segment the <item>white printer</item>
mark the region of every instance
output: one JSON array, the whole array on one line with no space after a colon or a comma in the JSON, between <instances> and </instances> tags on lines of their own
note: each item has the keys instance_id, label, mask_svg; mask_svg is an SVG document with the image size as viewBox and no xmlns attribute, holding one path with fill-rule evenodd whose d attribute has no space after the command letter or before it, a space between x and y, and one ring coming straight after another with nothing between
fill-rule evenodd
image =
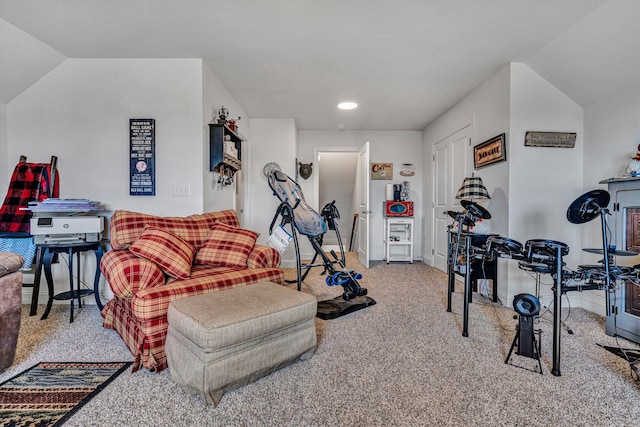
<instances>
[{"instance_id":1,"label":"white printer","mask_svg":"<svg viewBox=\"0 0 640 427\"><path fill-rule=\"evenodd\" d=\"M80 243L95 243L101 241L104 228L104 217L100 216L89 216L80 215L76 216L35 216L30 219L30 233L33 235L35 244L57 244Z\"/></svg>"}]
</instances>

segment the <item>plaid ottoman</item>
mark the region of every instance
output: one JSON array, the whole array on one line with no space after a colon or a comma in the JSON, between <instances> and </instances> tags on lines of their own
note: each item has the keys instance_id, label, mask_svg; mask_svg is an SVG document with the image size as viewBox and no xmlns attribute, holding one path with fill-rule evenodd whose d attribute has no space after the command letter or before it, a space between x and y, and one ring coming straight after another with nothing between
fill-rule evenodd
<instances>
[{"instance_id":1,"label":"plaid ottoman","mask_svg":"<svg viewBox=\"0 0 640 427\"><path fill-rule=\"evenodd\" d=\"M314 296L293 290L270 281L172 301L168 310L168 332L166 340L166 354L172 381L187 387L192 392L201 394L207 403L217 405L225 392L247 384L300 359L308 359L313 355L316 345L315 317L318 303Z\"/></svg>"}]
</instances>

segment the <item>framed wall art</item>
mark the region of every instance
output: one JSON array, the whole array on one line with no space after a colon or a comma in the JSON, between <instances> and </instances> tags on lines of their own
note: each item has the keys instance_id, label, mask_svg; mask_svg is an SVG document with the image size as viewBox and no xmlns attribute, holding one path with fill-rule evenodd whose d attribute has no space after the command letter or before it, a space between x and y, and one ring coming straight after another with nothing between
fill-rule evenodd
<instances>
[{"instance_id":1,"label":"framed wall art","mask_svg":"<svg viewBox=\"0 0 640 427\"><path fill-rule=\"evenodd\" d=\"M129 156L130 178L130 196L155 196L155 119L130 119L130 152Z\"/></svg>"},{"instance_id":2,"label":"framed wall art","mask_svg":"<svg viewBox=\"0 0 640 427\"><path fill-rule=\"evenodd\" d=\"M577 133L573 132L541 132L527 131L525 134L525 146L542 147L574 148L575 145Z\"/></svg>"},{"instance_id":3,"label":"framed wall art","mask_svg":"<svg viewBox=\"0 0 640 427\"><path fill-rule=\"evenodd\" d=\"M371 163L371 180L389 180L393 179L393 163Z\"/></svg>"},{"instance_id":4,"label":"framed wall art","mask_svg":"<svg viewBox=\"0 0 640 427\"><path fill-rule=\"evenodd\" d=\"M492 164L497 162L506 161L506 150L505 133L504 133L479 144L474 147L474 169L478 169Z\"/></svg>"}]
</instances>

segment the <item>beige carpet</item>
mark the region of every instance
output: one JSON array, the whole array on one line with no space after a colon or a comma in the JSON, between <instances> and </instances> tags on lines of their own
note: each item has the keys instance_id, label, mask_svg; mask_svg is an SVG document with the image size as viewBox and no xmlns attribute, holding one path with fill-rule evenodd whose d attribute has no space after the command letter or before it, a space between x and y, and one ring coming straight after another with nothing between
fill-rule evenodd
<instances>
[{"instance_id":1,"label":"beige carpet","mask_svg":"<svg viewBox=\"0 0 640 427\"><path fill-rule=\"evenodd\" d=\"M469 338L462 337L462 292L454 293L453 313L446 313L446 275L423 264L389 264L375 261L369 270L364 270L350 253L348 266L363 274L362 284L376 301L376 305L334 320L317 320L318 346L316 354L310 360L296 363L254 383L225 395L217 409L206 407L198 396L190 395L171 381L168 370L157 374L145 371L123 374L69 420L67 425L84 426L102 425L129 426L145 425L270 426L529 426L626 426L637 425L640 418L640 385L632 375L627 362L596 345L616 345L615 339L604 334L604 318L581 309L573 309L566 321L575 334L562 334L561 377L552 377L552 316L548 312L536 327L542 328L543 376L533 371L538 366L535 360L513 355L514 366L503 363L515 334L514 312L476 294L470 309ZM58 305L45 322L29 315L25 305L17 358L14 366L0 375L0 382L41 361L112 361L131 360L131 356L115 332L102 328L100 315L94 305L81 309L73 324L68 324L68 305ZM342 289L326 287L318 269L314 269L302 289L324 299L339 295ZM639 348L635 344L621 340L622 346ZM288 277L295 278L294 270L287 270Z\"/></svg>"}]
</instances>

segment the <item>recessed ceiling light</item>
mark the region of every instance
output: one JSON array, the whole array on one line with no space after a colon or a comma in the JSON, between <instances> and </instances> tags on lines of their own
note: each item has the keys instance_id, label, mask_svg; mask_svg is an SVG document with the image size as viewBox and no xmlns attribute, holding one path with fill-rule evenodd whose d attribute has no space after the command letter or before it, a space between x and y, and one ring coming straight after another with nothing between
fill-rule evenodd
<instances>
[{"instance_id":1,"label":"recessed ceiling light","mask_svg":"<svg viewBox=\"0 0 640 427\"><path fill-rule=\"evenodd\" d=\"M357 108L358 104L356 102L352 101L343 101L338 104L338 108L344 110L351 110Z\"/></svg>"}]
</instances>

